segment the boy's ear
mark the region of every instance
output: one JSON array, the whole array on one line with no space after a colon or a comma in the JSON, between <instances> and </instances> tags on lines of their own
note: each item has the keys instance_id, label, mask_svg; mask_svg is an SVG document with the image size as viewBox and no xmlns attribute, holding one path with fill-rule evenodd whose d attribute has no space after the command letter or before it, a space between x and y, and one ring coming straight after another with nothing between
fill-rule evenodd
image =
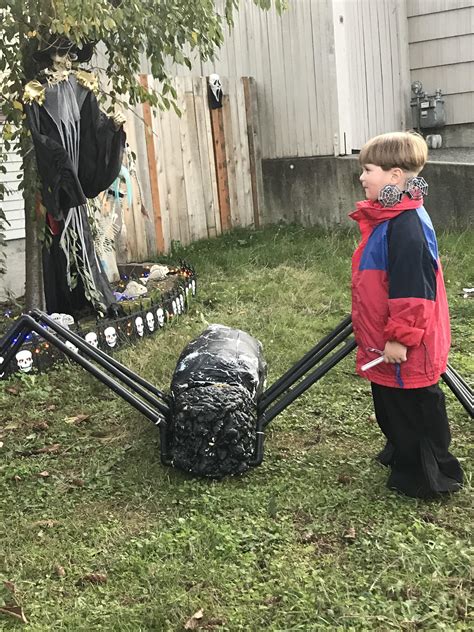
<instances>
[{"instance_id":1,"label":"boy's ear","mask_svg":"<svg viewBox=\"0 0 474 632\"><path fill-rule=\"evenodd\" d=\"M393 184L397 185L401 184L404 180L405 179L405 175L402 169L398 167L395 167L391 169L391 179Z\"/></svg>"}]
</instances>

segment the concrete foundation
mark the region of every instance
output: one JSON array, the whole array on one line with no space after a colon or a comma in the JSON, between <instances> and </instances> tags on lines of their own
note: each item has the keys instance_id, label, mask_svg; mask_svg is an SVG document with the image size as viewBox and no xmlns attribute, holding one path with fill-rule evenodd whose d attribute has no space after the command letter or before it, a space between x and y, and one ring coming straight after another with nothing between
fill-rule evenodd
<instances>
[{"instance_id":1,"label":"concrete foundation","mask_svg":"<svg viewBox=\"0 0 474 632\"><path fill-rule=\"evenodd\" d=\"M360 169L357 157L327 157L280 159L266 159L262 161L265 200L264 221L268 224L281 222L298 223L307 226L319 225L326 228L337 225L350 223L347 214L355 208L355 202L363 198L363 192L359 181ZM472 226L474 215L474 164L439 162L428 162L422 173L429 185L429 195L424 202L436 228L461 227Z\"/></svg>"},{"instance_id":2,"label":"concrete foundation","mask_svg":"<svg viewBox=\"0 0 474 632\"><path fill-rule=\"evenodd\" d=\"M25 291L25 239L7 241L5 250L6 254L6 261L7 269L5 274L0 276L0 301L6 300L12 296L16 297L24 295Z\"/></svg>"}]
</instances>

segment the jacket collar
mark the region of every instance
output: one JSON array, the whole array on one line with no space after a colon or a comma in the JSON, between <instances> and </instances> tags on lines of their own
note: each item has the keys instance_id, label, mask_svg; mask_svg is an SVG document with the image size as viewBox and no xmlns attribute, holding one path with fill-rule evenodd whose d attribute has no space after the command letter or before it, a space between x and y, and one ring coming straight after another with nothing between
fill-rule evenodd
<instances>
[{"instance_id":1,"label":"jacket collar","mask_svg":"<svg viewBox=\"0 0 474 632\"><path fill-rule=\"evenodd\" d=\"M404 196L401 202L392 207L384 207L377 201L365 200L356 203L356 210L350 213L349 217L359 223L361 230L363 225L372 228L381 223L396 217L405 211L418 208L423 205L423 198L415 200L408 197Z\"/></svg>"}]
</instances>

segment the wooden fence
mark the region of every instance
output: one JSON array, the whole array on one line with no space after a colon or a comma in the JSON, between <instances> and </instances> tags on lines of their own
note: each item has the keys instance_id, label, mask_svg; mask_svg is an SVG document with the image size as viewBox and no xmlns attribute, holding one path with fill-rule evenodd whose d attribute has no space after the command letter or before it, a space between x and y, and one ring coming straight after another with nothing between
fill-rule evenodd
<instances>
[{"instance_id":1,"label":"wooden fence","mask_svg":"<svg viewBox=\"0 0 474 632\"><path fill-rule=\"evenodd\" d=\"M133 186L133 203L129 209L125 196L119 235L117 239L117 257L120 262L145 260L157 252L169 252L174 241L186 245L197 240L216 236L233 227L260 226L263 194L257 121L256 85L252 77L222 79L224 96L222 109L209 109L207 81L204 77L175 77L174 84L180 116L172 108L168 111L154 110L148 105L139 106L129 112L126 126L127 140L136 158L136 178L132 178ZM158 83L149 75L141 75L141 83L159 90Z\"/></svg>"}]
</instances>

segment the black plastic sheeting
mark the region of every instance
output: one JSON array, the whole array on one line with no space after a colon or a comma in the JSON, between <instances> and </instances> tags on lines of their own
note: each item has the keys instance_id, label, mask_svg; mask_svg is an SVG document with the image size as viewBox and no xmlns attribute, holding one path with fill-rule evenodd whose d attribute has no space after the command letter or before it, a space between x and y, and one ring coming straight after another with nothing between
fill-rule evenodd
<instances>
[{"instance_id":1,"label":"black plastic sheeting","mask_svg":"<svg viewBox=\"0 0 474 632\"><path fill-rule=\"evenodd\" d=\"M169 436L169 449L173 466L200 476L218 477L243 473L249 468L255 451L257 412L257 401L263 390L266 376L266 368L261 343L246 332L217 324L210 326L197 338L187 345L179 358L171 383L172 405L172 420Z\"/></svg>"}]
</instances>

